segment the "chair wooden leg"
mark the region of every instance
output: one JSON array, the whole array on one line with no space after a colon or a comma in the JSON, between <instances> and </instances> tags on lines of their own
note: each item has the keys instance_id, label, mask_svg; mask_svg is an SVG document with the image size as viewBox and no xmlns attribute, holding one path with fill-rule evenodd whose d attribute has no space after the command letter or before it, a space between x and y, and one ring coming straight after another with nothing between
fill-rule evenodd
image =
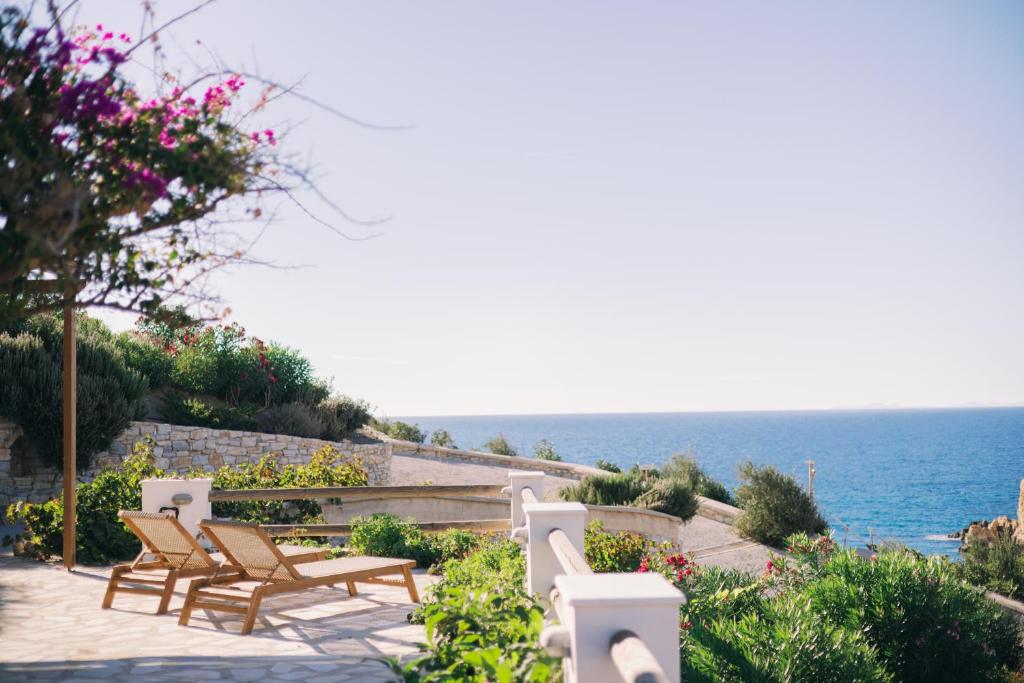
<instances>
[{"instance_id":1,"label":"chair wooden leg","mask_svg":"<svg viewBox=\"0 0 1024 683\"><path fill-rule=\"evenodd\" d=\"M252 632L258 612L262 598L262 591L257 587L252 594L250 602L242 627L241 634L246 636Z\"/></svg>"},{"instance_id":2,"label":"chair wooden leg","mask_svg":"<svg viewBox=\"0 0 1024 683\"><path fill-rule=\"evenodd\" d=\"M413 577L409 568L407 567L403 567L403 574L409 595L412 602L419 603L420 599L418 593Z\"/></svg>"},{"instance_id":3,"label":"chair wooden leg","mask_svg":"<svg viewBox=\"0 0 1024 683\"><path fill-rule=\"evenodd\" d=\"M169 604L172 597L178 576L178 572L175 570L171 570L167 576L160 602L157 610L157 614L165 614L168 610Z\"/></svg>"},{"instance_id":4,"label":"chair wooden leg","mask_svg":"<svg viewBox=\"0 0 1024 683\"><path fill-rule=\"evenodd\" d=\"M357 591L355 583L350 580L347 584L347 589L350 596L357 596Z\"/></svg>"},{"instance_id":5,"label":"chair wooden leg","mask_svg":"<svg viewBox=\"0 0 1024 683\"><path fill-rule=\"evenodd\" d=\"M206 582L202 580L194 580L191 583L184 602L179 619L179 625L185 626L188 625L198 589Z\"/></svg>"},{"instance_id":6,"label":"chair wooden leg","mask_svg":"<svg viewBox=\"0 0 1024 683\"><path fill-rule=\"evenodd\" d=\"M103 600L101 607L108 610L112 605L113 601L119 581L119 577L129 568L125 565L118 565L113 568Z\"/></svg>"}]
</instances>

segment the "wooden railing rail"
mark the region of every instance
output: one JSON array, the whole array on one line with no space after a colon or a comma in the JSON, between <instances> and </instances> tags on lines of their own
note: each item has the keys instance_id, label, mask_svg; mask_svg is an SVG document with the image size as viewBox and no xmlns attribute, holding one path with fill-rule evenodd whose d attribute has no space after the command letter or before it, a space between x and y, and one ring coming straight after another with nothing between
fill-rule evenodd
<instances>
[{"instance_id":1,"label":"wooden railing rail","mask_svg":"<svg viewBox=\"0 0 1024 683\"><path fill-rule=\"evenodd\" d=\"M468 496L507 497L502 493L503 485L482 484L478 485L373 486L258 489L216 490L210 492L208 499L212 502L296 500L325 499L338 499L343 501L370 500L394 498L428 498L448 496Z\"/></svg>"},{"instance_id":2,"label":"wooden railing rail","mask_svg":"<svg viewBox=\"0 0 1024 683\"><path fill-rule=\"evenodd\" d=\"M352 526L348 524L279 524L275 525L261 525L271 536L284 537L343 537L350 536ZM489 520L460 520L429 522L419 522L413 523L425 533L439 533L451 529L458 529L482 533L491 533L507 531L511 528L509 519L493 519Z\"/></svg>"}]
</instances>

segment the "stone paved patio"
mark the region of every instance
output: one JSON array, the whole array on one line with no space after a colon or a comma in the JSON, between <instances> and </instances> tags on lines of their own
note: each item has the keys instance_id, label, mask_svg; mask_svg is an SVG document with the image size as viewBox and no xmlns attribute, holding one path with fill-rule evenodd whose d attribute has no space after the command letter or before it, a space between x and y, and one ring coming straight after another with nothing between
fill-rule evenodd
<instances>
[{"instance_id":1,"label":"stone paved patio","mask_svg":"<svg viewBox=\"0 0 1024 683\"><path fill-rule=\"evenodd\" d=\"M361 594L350 598L344 589L318 589L299 596L275 596L266 600L255 630L251 636L239 636L240 616L196 610L188 627L178 626L177 619L184 596L180 591L167 615L155 616L156 600L142 596L118 595L111 610L99 609L110 569L86 567L70 574L57 566L13 558L9 553L0 555L0 681L72 681L95 680L132 681L301 681L312 683L363 681L371 683L396 680L379 658L387 656L404 657L418 652L415 643L424 640L423 628L408 623L405 616L413 608L404 589L360 584ZM434 578L420 573L415 577L421 592Z\"/></svg>"}]
</instances>

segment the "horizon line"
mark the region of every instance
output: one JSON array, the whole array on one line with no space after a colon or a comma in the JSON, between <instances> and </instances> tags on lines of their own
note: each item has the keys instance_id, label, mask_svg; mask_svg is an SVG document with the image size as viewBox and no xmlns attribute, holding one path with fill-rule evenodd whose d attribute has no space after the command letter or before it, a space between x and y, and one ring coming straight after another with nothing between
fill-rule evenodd
<instances>
[{"instance_id":1,"label":"horizon line","mask_svg":"<svg viewBox=\"0 0 1024 683\"><path fill-rule=\"evenodd\" d=\"M763 413L808 413L831 412L903 412L916 411L1018 409L1024 409L1024 402L1011 404L974 404L918 406L873 406L817 408L766 408L719 410L689 410L617 411L526 413L458 413L405 415L388 416L386 417L412 419L479 417L558 417L620 415L659 415Z\"/></svg>"}]
</instances>

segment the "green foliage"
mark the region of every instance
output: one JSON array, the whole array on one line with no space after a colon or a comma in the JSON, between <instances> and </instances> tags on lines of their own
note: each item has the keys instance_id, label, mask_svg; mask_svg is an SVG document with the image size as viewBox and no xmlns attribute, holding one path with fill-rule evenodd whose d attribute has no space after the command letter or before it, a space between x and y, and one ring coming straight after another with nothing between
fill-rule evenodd
<instances>
[{"instance_id":1,"label":"green foliage","mask_svg":"<svg viewBox=\"0 0 1024 683\"><path fill-rule=\"evenodd\" d=\"M299 402L294 402L266 408L257 413L256 418L260 431L266 433L283 434L307 438L319 438L325 430L325 424L317 410Z\"/></svg>"},{"instance_id":2,"label":"green foliage","mask_svg":"<svg viewBox=\"0 0 1024 683\"><path fill-rule=\"evenodd\" d=\"M141 506L141 483L143 479L162 476L162 472L153 465L153 441L148 438L137 442L132 453L119 467L103 469L91 482L79 484L77 491L77 534L76 557L83 564L106 564L126 560L138 554L141 548L137 537L128 530L116 515L121 510L138 510ZM15 541L17 550L25 554L42 559L61 554L63 550L63 499L53 499L41 504L18 502L9 507L6 514L9 524L19 520L25 524L27 530Z\"/></svg>"},{"instance_id":3,"label":"green foliage","mask_svg":"<svg viewBox=\"0 0 1024 683\"><path fill-rule=\"evenodd\" d=\"M614 533L606 531L603 524L598 520L593 520L587 525L584 538L584 554L586 561L594 572L632 572L637 570L652 544L644 535L632 532L624 532Z\"/></svg>"},{"instance_id":4,"label":"green foliage","mask_svg":"<svg viewBox=\"0 0 1024 683\"><path fill-rule=\"evenodd\" d=\"M326 445L312 455L308 464L280 466L272 454L265 455L256 463L246 463L233 468L226 465L215 471L211 488L215 490L232 489L297 488L354 486L365 486L368 481L367 473L358 460L348 461L332 445ZM216 502L212 504L214 515L258 524L311 524L323 522L320 506L316 500L295 501L244 501Z\"/></svg>"},{"instance_id":5,"label":"green foliage","mask_svg":"<svg viewBox=\"0 0 1024 683\"><path fill-rule=\"evenodd\" d=\"M62 352L63 336L61 316L48 314L35 316L9 326L7 332L0 334L0 415L11 418L20 425L42 458L57 468L62 468L63 406ZM143 398L147 385L145 377L125 367L121 352L114 344L109 330L98 321L78 315L79 331L77 337L77 466L86 470L93 455L105 449L133 420L142 417L145 409Z\"/></svg>"},{"instance_id":6,"label":"green foliage","mask_svg":"<svg viewBox=\"0 0 1024 683\"><path fill-rule=\"evenodd\" d=\"M732 505L734 503L732 496L723 484L713 479L704 472L695 458L691 455L681 455L677 454L672 456L670 460L660 468L660 477L680 481L693 490L694 494Z\"/></svg>"},{"instance_id":7,"label":"green foliage","mask_svg":"<svg viewBox=\"0 0 1024 683\"><path fill-rule=\"evenodd\" d=\"M633 502L633 506L645 508L676 516L684 521L688 521L696 514L699 503L692 489L682 482L672 479L658 479Z\"/></svg>"},{"instance_id":8,"label":"green foliage","mask_svg":"<svg viewBox=\"0 0 1024 683\"><path fill-rule=\"evenodd\" d=\"M763 614L749 612L735 619L718 617L710 619L690 631L690 651L683 667L683 680L713 682L784 681L815 683L820 681L873 683L893 680L880 665L874 651L860 632L835 626L822 619L811 606L810 601L799 596L787 595L772 601Z\"/></svg>"},{"instance_id":9,"label":"green foliage","mask_svg":"<svg viewBox=\"0 0 1024 683\"><path fill-rule=\"evenodd\" d=\"M905 552L883 552L870 562L859 558L851 550L836 553L821 569L819 578L808 582L801 591L811 599L815 611L833 624L862 633L877 650L879 661L900 681L997 681L1022 664L1020 634L1013 620L981 593L957 578L954 568L940 558L922 559Z\"/></svg>"},{"instance_id":10,"label":"green foliage","mask_svg":"<svg viewBox=\"0 0 1024 683\"><path fill-rule=\"evenodd\" d=\"M598 459L595 464L595 467L599 469L614 473L621 473L621 468L613 462L606 460L602 459Z\"/></svg>"},{"instance_id":11,"label":"green foliage","mask_svg":"<svg viewBox=\"0 0 1024 683\"><path fill-rule=\"evenodd\" d=\"M514 447L511 445L503 434L500 433L482 445L482 450L498 455L511 456L519 456Z\"/></svg>"},{"instance_id":12,"label":"green foliage","mask_svg":"<svg viewBox=\"0 0 1024 683\"><path fill-rule=\"evenodd\" d=\"M651 509L680 517L684 521L690 520L697 511L698 502L691 489L679 481L649 476L636 470L630 472L587 477L573 485L564 488L559 492L563 500L580 502L593 505L629 506Z\"/></svg>"},{"instance_id":13,"label":"green foliage","mask_svg":"<svg viewBox=\"0 0 1024 683\"><path fill-rule=\"evenodd\" d=\"M386 420L373 419L370 424L377 430L394 439L416 443L423 443L426 439L426 434L420 430L418 425L412 425L399 421L393 422Z\"/></svg>"},{"instance_id":14,"label":"green foliage","mask_svg":"<svg viewBox=\"0 0 1024 683\"><path fill-rule=\"evenodd\" d=\"M480 540L473 534L465 531L450 529L434 536L425 535L412 520L403 520L394 515L383 513L377 513L367 517L356 517L351 520L352 530L348 546L356 553L362 555L414 559L420 567L429 567L455 559L460 559L476 549Z\"/></svg>"},{"instance_id":15,"label":"green foliage","mask_svg":"<svg viewBox=\"0 0 1024 683\"><path fill-rule=\"evenodd\" d=\"M962 560L955 565L959 576L964 580L970 583L1018 600L1024 598L1024 546L1017 542L1009 535L999 533L990 541L979 539L972 539L962 550Z\"/></svg>"},{"instance_id":16,"label":"green foliage","mask_svg":"<svg viewBox=\"0 0 1024 683\"><path fill-rule=\"evenodd\" d=\"M150 390L157 390L169 385L174 366L174 360L159 341L136 333L124 332L114 337L114 344L120 351L127 367L134 370L147 379Z\"/></svg>"},{"instance_id":17,"label":"green foliage","mask_svg":"<svg viewBox=\"0 0 1024 683\"><path fill-rule=\"evenodd\" d=\"M737 504L743 511L736 521L735 526L743 535L770 545L778 545L788 536L796 532L821 533L828 527L819 513L816 505L793 478L768 465L759 467L748 461L739 467L739 472L742 482L736 492Z\"/></svg>"},{"instance_id":18,"label":"green foliage","mask_svg":"<svg viewBox=\"0 0 1024 683\"><path fill-rule=\"evenodd\" d=\"M557 453L553 443L545 439L543 439L534 446L534 458L542 460L553 461L562 461L562 459Z\"/></svg>"},{"instance_id":19,"label":"green foliage","mask_svg":"<svg viewBox=\"0 0 1024 683\"><path fill-rule=\"evenodd\" d=\"M645 490L644 484L640 476L635 473L622 473L599 476L590 476L560 490L560 495L563 500L595 505L631 505Z\"/></svg>"},{"instance_id":20,"label":"green foliage","mask_svg":"<svg viewBox=\"0 0 1024 683\"><path fill-rule=\"evenodd\" d=\"M340 441L347 438L369 422L370 418L369 406L366 402L344 396L322 400L317 406L317 411L323 423L323 431L321 438L333 441Z\"/></svg>"},{"instance_id":21,"label":"green foliage","mask_svg":"<svg viewBox=\"0 0 1024 683\"><path fill-rule=\"evenodd\" d=\"M433 432L430 437L430 442L433 446L456 449L457 447L451 434L447 430L439 429Z\"/></svg>"},{"instance_id":22,"label":"green foliage","mask_svg":"<svg viewBox=\"0 0 1024 683\"><path fill-rule=\"evenodd\" d=\"M177 394L167 394L161 402L161 411L164 420L171 424L233 430L252 431L257 428L257 421L253 416L241 408L223 404L216 405L196 398L190 398Z\"/></svg>"},{"instance_id":23,"label":"green foliage","mask_svg":"<svg viewBox=\"0 0 1024 683\"><path fill-rule=\"evenodd\" d=\"M393 669L404 681L416 682L469 681L545 682L557 679L559 662L540 647L539 636L544 624L544 610L524 588L525 564L520 548L509 540L488 543L475 553L462 560L449 561L445 565L443 578L430 589L424 604L411 615L411 621L425 624L428 643L423 646L425 654L402 667L396 660L389 660Z\"/></svg>"}]
</instances>

